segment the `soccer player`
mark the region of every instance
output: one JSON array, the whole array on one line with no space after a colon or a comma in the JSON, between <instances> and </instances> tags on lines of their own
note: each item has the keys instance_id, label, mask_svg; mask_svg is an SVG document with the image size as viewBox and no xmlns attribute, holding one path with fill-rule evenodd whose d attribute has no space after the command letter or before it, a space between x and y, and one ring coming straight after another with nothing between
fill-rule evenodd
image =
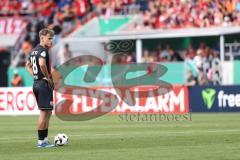
<instances>
[{"instance_id":1,"label":"soccer player","mask_svg":"<svg viewBox=\"0 0 240 160\"><path fill-rule=\"evenodd\" d=\"M37 147L51 147L55 146L51 144L48 140L48 133L49 121L52 113L53 107L53 86L54 86L51 74L51 70L49 62L49 57L48 50L52 45L53 37L55 32L47 28L44 28L39 32L40 44L36 46L31 53L26 63L26 67L28 71L33 77L34 79L33 90L38 106L40 113L38 121L38 142Z\"/></svg>"}]
</instances>

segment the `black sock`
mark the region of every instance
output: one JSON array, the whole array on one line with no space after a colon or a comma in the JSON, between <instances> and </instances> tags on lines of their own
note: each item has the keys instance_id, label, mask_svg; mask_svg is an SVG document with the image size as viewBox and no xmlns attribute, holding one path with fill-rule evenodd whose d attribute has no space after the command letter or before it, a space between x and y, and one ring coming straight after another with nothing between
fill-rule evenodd
<instances>
[{"instance_id":1,"label":"black sock","mask_svg":"<svg viewBox=\"0 0 240 160\"><path fill-rule=\"evenodd\" d=\"M43 130L44 132L44 138L47 137L48 137L48 129Z\"/></svg>"},{"instance_id":2,"label":"black sock","mask_svg":"<svg viewBox=\"0 0 240 160\"><path fill-rule=\"evenodd\" d=\"M46 129L46 137L48 137L48 129Z\"/></svg>"},{"instance_id":3,"label":"black sock","mask_svg":"<svg viewBox=\"0 0 240 160\"><path fill-rule=\"evenodd\" d=\"M38 140L44 140L45 136L44 138L44 131L46 130L38 130Z\"/></svg>"}]
</instances>

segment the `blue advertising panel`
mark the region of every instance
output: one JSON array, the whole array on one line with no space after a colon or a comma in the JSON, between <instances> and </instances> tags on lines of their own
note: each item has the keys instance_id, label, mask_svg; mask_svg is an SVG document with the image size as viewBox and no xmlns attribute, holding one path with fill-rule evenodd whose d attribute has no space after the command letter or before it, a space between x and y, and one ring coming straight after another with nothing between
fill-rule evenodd
<instances>
[{"instance_id":1,"label":"blue advertising panel","mask_svg":"<svg viewBox=\"0 0 240 160\"><path fill-rule=\"evenodd\" d=\"M189 87L189 102L190 110L193 112L240 112L240 85L235 85L233 86L207 86L201 87L203 86L197 86Z\"/></svg>"}]
</instances>

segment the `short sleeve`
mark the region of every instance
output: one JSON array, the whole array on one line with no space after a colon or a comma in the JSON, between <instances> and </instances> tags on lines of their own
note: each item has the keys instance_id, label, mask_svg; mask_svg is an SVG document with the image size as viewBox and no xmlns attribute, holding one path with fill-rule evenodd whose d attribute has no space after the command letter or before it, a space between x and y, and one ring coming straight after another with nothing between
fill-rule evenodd
<instances>
[{"instance_id":1,"label":"short sleeve","mask_svg":"<svg viewBox=\"0 0 240 160\"><path fill-rule=\"evenodd\" d=\"M46 51L42 51L39 55L41 57L45 59L46 59L47 53Z\"/></svg>"}]
</instances>

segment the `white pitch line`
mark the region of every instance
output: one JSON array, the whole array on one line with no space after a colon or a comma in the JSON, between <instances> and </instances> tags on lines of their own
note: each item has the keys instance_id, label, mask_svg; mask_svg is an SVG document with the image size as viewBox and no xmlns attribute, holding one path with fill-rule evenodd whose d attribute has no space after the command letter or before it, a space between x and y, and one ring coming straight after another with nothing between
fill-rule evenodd
<instances>
[{"instance_id":1,"label":"white pitch line","mask_svg":"<svg viewBox=\"0 0 240 160\"><path fill-rule=\"evenodd\" d=\"M118 136L122 134L101 134L87 135L82 135L78 134L80 135L69 135L69 137L91 137L106 136ZM1 140L20 140L24 141L29 140L36 139L36 137L23 137L25 138L21 137L3 137L1 138L0 139Z\"/></svg>"},{"instance_id":2,"label":"white pitch line","mask_svg":"<svg viewBox=\"0 0 240 160\"><path fill-rule=\"evenodd\" d=\"M231 129L227 130L212 130L190 131L185 131L167 132L157 132L156 130L156 133L150 132L149 134L167 135L168 134L185 134L202 133L225 133L236 132L240 132L240 129ZM79 134L73 135L69 135L70 139L72 137L82 137L86 138L87 137L96 137L113 136L130 135L144 135L143 133L137 132L130 132L130 133L112 134L103 134L105 133L90 135L83 135ZM1 137L0 140L3 141L5 140L10 141L27 141L32 140L37 138L35 137L5 137Z\"/></svg>"}]
</instances>

